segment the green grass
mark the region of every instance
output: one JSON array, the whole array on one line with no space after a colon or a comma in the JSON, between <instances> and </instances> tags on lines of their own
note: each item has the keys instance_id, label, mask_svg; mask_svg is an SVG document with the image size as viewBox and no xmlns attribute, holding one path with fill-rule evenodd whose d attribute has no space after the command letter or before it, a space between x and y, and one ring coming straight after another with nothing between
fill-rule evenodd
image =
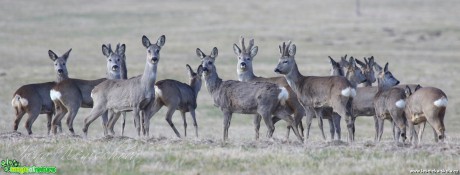
<instances>
[{"instance_id":1,"label":"green grass","mask_svg":"<svg viewBox=\"0 0 460 175\"><path fill-rule=\"evenodd\" d=\"M361 1L361 17L354 13L354 1L301 1L291 2L271 1L230 2L205 0L201 1L24 1L5 0L0 8L0 100L0 159L19 159L23 165L56 166L59 174L339 174L408 174L410 169L459 169L460 139L459 101L460 33L460 24L458 20L460 4L456 0ZM445 118L447 142L442 144L434 143L431 128L427 126L421 148L393 144L389 122L387 122L382 143L373 143L374 129L373 118L361 117L357 119L356 144L326 142L321 139L315 119L310 139L307 144L298 143L292 135L290 143L283 143L286 125L282 122L276 125L274 142L265 138L266 129L262 123L260 141L253 141L252 116L234 115L229 135L229 144L222 145L222 115L204 86L199 94L197 114L199 137L195 139L192 121L188 116L188 138L178 140L164 118L165 110L161 110L151 121L151 140L137 139L131 115L128 114L126 138L104 138L99 119L89 127L89 138L71 137L65 134L54 137L46 137L46 117L40 116L33 125L34 137L11 134L14 112L10 105L11 96L17 88L24 84L51 81L55 79L52 63L47 54L49 48L59 54L73 48L68 63L70 77L86 79L97 79L105 76L105 58L101 53L101 45L105 43L126 43L129 77L142 73L144 66L145 50L141 44L141 35L147 35L153 43L162 34L166 34L166 44L162 50L157 80L168 78L187 82L185 63L196 67L200 62L195 53L195 48L200 48L206 53L210 53L212 47L219 47L219 55L216 64L220 76L224 79L236 79L236 61L231 44L238 42L240 36L254 39L260 50L253 63L256 76L277 76L273 71L279 57L278 46L282 41L292 40L297 46L296 60L303 75L328 75L330 67L327 56L338 57L346 54L361 58L373 55L379 64L390 63L390 71L403 83L419 83L425 86L437 86L448 94L449 104ZM82 122L91 109L80 109L74 124L77 134L81 134ZM172 119L179 131L183 133L182 121L179 112ZM19 131L25 133L23 118ZM342 138L346 138L347 131L342 129ZM328 125L326 120L325 129L328 136ZM118 125L115 133L121 133ZM69 133L64 123L64 132Z\"/></svg>"}]
</instances>

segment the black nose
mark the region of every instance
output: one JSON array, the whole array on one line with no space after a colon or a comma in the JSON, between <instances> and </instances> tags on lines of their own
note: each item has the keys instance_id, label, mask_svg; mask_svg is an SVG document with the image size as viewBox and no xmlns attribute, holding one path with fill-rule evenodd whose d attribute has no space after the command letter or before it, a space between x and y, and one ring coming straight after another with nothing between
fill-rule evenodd
<instances>
[{"instance_id":1,"label":"black nose","mask_svg":"<svg viewBox=\"0 0 460 175\"><path fill-rule=\"evenodd\" d=\"M120 67L118 65L114 65L112 68L112 70L116 70Z\"/></svg>"},{"instance_id":2,"label":"black nose","mask_svg":"<svg viewBox=\"0 0 460 175\"><path fill-rule=\"evenodd\" d=\"M246 66L246 63L242 62L241 65L242 66Z\"/></svg>"},{"instance_id":3,"label":"black nose","mask_svg":"<svg viewBox=\"0 0 460 175\"><path fill-rule=\"evenodd\" d=\"M274 72L278 73L282 73L281 72L277 67L274 71Z\"/></svg>"},{"instance_id":4,"label":"black nose","mask_svg":"<svg viewBox=\"0 0 460 175\"><path fill-rule=\"evenodd\" d=\"M396 84L397 85L401 82L399 81L397 81Z\"/></svg>"},{"instance_id":5,"label":"black nose","mask_svg":"<svg viewBox=\"0 0 460 175\"><path fill-rule=\"evenodd\" d=\"M63 73L63 69L58 69L58 73Z\"/></svg>"},{"instance_id":6,"label":"black nose","mask_svg":"<svg viewBox=\"0 0 460 175\"><path fill-rule=\"evenodd\" d=\"M401 133L401 138L402 136L405 140L406 138L406 134L405 133Z\"/></svg>"},{"instance_id":7,"label":"black nose","mask_svg":"<svg viewBox=\"0 0 460 175\"><path fill-rule=\"evenodd\" d=\"M152 60L153 62L157 62L158 60L158 58L157 57L153 57Z\"/></svg>"},{"instance_id":8,"label":"black nose","mask_svg":"<svg viewBox=\"0 0 460 175\"><path fill-rule=\"evenodd\" d=\"M208 68L207 67L203 67L203 71L206 72L208 71Z\"/></svg>"}]
</instances>

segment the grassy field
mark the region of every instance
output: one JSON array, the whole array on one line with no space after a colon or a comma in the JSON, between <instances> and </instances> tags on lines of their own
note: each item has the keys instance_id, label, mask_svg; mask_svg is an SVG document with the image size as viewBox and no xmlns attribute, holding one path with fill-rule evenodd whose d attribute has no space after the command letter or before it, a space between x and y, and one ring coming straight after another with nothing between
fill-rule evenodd
<instances>
[{"instance_id":1,"label":"grassy field","mask_svg":"<svg viewBox=\"0 0 460 175\"><path fill-rule=\"evenodd\" d=\"M222 1L48 1L32 1L2 0L0 9L0 159L15 159L25 166L56 166L59 174L311 174L408 174L410 169L460 169L460 108L455 107L460 105L460 77L460 25L458 21L460 2L453 0L361 1L361 16L356 15L354 1L247 1L243 3ZM153 43L162 34L166 35L166 43L161 53L157 80L169 78L187 82L185 63L196 67L200 62L195 53L197 47L209 54L213 46L220 48L216 64L220 77L224 79L236 79L236 60L231 44L238 42L240 36L255 38L255 44L259 46L259 52L254 61L255 73L260 76L277 76L273 71L279 57L278 46L282 41L292 40L297 46L297 62L303 75L328 75L330 67L327 56L338 58L345 54L360 58L373 55L381 65L388 61L393 75L403 83L418 83L424 86L436 86L448 94L449 103L445 119L447 139L445 143L434 143L432 132L428 125L420 148L413 149L408 145L398 145L392 141L390 125L387 121L382 143L373 143L374 130L372 118L362 116L356 120L357 130L356 143L322 141L315 120L311 137L307 144L300 143L291 136L291 143L283 142L286 126L283 122L277 123L273 141L263 137L258 141L253 140L252 116L234 115L230 131L228 144L222 144L222 113L214 106L211 98L204 85L198 99L197 117L200 135L197 139L192 135L179 140L164 119L166 109L162 109L151 121L151 139L137 139L132 122L132 115L128 113L127 137L104 138L101 124L99 119L90 126L88 139L69 136L67 126L63 125L65 134L51 137L46 136L46 117L41 115L33 125L34 136L25 136L24 119L21 123L19 131L24 134L11 133L14 117L10 101L15 90L23 84L53 81L55 77L52 63L47 53L50 48L59 55L72 48L67 66L71 77L85 79L97 79L105 76L105 58L101 52L101 44L125 42L129 77L142 73L145 62L145 50L141 43L141 35L147 35ZM74 124L77 134L81 135L82 122L91 109L80 109ZM182 134L183 130L180 114L176 113L172 120ZM192 119L188 117L189 133L193 133ZM262 124L260 136L265 136L266 127ZM346 129L342 129L342 138L346 138ZM118 125L115 132L121 133Z\"/></svg>"}]
</instances>

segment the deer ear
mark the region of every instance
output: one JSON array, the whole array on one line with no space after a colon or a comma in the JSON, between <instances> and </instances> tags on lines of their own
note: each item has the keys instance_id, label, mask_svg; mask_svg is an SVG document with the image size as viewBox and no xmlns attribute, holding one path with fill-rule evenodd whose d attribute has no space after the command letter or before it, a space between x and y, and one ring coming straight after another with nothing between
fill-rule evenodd
<instances>
[{"instance_id":1,"label":"deer ear","mask_svg":"<svg viewBox=\"0 0 460 175\"><path fill-rule=\"evenodd\" d=\"M296 46L297 45L293 44L289 47L289 51L288 51L290 56L295 56L296 52Z\"/></svg>"},{"instance_id":2,"label":"deer ear","mask_svg":"<svg viewBox=\"0 0 460 175\"><path fill-rule=\"evenodd\" d=\"M366 67L367 60L365 57L365 61L366 63L364 63L361 61L357 59L355 59L356 63L362 68L365 68Z\"/></svg>"},{"instance_id":3,"label":"deer ear","mask_svg":"<svg viewBox=\"0 0 460 175\"><path fill-rule=\"evenodd\" d=\"M215 59L218 55L218 51L217 47L214 47L212 51L210 56Z\"/></svg>"},{"instance_id":4,"label":"deer ear","mask_svg":"<svg viewBox=\"0 0 460 175\"><path fill-rule=\"evenodd\" d=\"M48 51L49 56L52 61L54 61L59 57L51 50Z\"/></svg>"},{"instance_id":5,"label":"deer ear","mask_svg":"<svg viewBox=\"0 0 460 175\"><path fill-rule=\"evenodd\" d=\"M68 58L69 57L70 53L72 50L72 48L71 48L65 53L64 53L63 57L66 62Z\"/></svg>"},{"instance_id":6,"label":"deer ear","mask_svg":"<svg viewBox=\"0 0 460 175\"><path fill-rule=\"evenodd\" d=\"M104 43L102 46L102 52L104 56L109 57L111 51Z\"/></svg>"},{"instance_id":7,"label":"deer ear","mask_svg":"<svg viewBox=\"0 0 460 175\"><path fill-rule=\"evenodd\" d=\"M197 69L197 74L201 77L203 70L203 68L201 64L200 64Z\"/></svg>"},{"instance_id":8,"label":"deer ear","mask_svg":"<svg viewBox=\"0 0 460 175\"><path fill-rule=\"evenodd\" d=\"M197 47L196 52L197 56L201 59L205 58L207 56L198 48Z\"/></svg>"},{"instance_id":9,"label":"deer ear","mask_svg":"<svg viewBox=\"0 0 460 175\"><path fill-rule=\"evenodd\" d=\"M330 62L332 65L336 65L338 63L330 56L328 56L330 60Z\"/></svg>"},{"instance_id":10,"label":"deer ear","mask_svg":"<svg viewBox=\"0 0 460 175\"><path fill-rule=\"evenodd\" d=\"M233 44L233 49L235 54L238 56L241 54L241 49L235 44Z\"/></svg>"},{"instance_id":11,"label":"deer ear","mask_svg":"<svg viewBox=\"0 0 460 175\"><path fill-rule=\"evenodd\" d=\"M250 52L251 59L252 58L253 58L257 55L258 51L258 46L256 46L252 48Z\"/></svg>"},{"instance_id":12,"label":"deer ear","mask_svg":"<svg viewBox=\"0 0 460 175\"><path fill-rule=\"evenodd\" d=\"M380 72L378 73L382 72L382 70L381 66L380 66L376 63L372 66L374 66L375 71Z\"/></svg>"},{"instance_id":13,"label":"deer ear","mask_svg":"<svg viewBox=\"0 0 460 175\"><path fill-rule=\"evenodd\" d=\"M405 90L406 97L410 96L412 93L412 92L409 86L406 85Z\"/></svg>"},{"instance_id":14,"label":"deer ear","mask_svg":"<svg viewBox=\"0 0 460 175\"><path fill-rule=\"evenodd\" d=\"M148 38L144 35L142 38L142 43L145 48L148 48L151 44Z\"/></svg>"},{"instance_id":15,"label":"deer ear","mask_svg":"<svg viewBox=\"0 0 460 175\"><path fill-rule=\"evenodd\" d=\"M119 47L118 46L116 51L118 55L124 55L125 53L126 48L125 44L121 44Z\"/></svg>"},{"instance_id":16,"label":"deer ear","mask_svg":"<svg viewBox=\"0 0 460 175\"><path fill-rule=\"evenodd\" d=\"M388 72L388 61L385 65L384 70L384 72Z\"/></svg>"},{"instance_id":17,"label":"deer ear","mask_svg":"<svg viewBox=\"0 0 460 175\"><path fill-rule=\"evenodd\" d=\"M188 72L189 77L194 77L192 76L196 73L194 73L192 67L191 69L190 65L186 64L187 74Z\"/></svg>"},{"instance_id":18,"label":"deer ear","mask_svg":"<svg viewBox=\"0 0 460 175\"><path fill-rule=\"evenodd\" d=\"M165 35L163 35L159 37L157 41L156 45L161 47L164 46L165 42L165 38L166 40Z\"/></svg>"},{"instance_id":19,"label":"deer ear","mask_svg":"<svg viewBox=\"0 0 460 175\"><path fill-rule=\"evenodd\" d=\"M421 88L422 88L420 84L418 84L415 89L414 92L420 89Z\"/></svg>"}]
</instances>

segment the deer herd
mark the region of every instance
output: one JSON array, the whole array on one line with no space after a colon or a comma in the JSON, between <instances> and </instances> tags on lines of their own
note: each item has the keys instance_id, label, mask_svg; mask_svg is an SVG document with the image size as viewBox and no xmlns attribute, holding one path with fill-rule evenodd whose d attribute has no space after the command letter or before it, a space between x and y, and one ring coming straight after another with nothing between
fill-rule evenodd
<instances>
[{"instance_id":1,"label":"deer herd","mask_svg":"<svg viewBox=\"0 0 460 175\"><path fill-rule=\"evenodd\" d=\"M187 136L186 112L191 113L196 137L198 137L198 126L196 118L197 98L203 81L216 106L223 114L223 141L226 142L233 113L252 114L256 141L259 137L260 123L262 119L267 127L267 137L272 138L276 122L283 120L287 122L287 140L291 129L299 141L308 139L313 118L317 118L323 139L326 139L323 128L323 119L327 119L330 127L330 138L340 140L341 136L340 121L344 118L348 133L347 141L354 142L355 120L357 116L370 116L374 118L375 128L375 141L381 141L385 118L393 122L393 139L397 142L405 142L407 138L406 129L411 143L416 146L420 141L427 122L433 129L435 142L445 139L444 117L448 101L445 93L436 87L424 87L414 84L401 84L390 72L388 62L383 68L371 57L362 61L346 55L337 61L329 57L332 67L330 76L305 76L301 74L295 59L297 45L284 42L279 46L280 57L274 71L283 76L273 77L260 77L255 75L252 62L259 51L252 38L246 48L243 36L240 40L240 46L233 44L233 50L237 59L237 80L222 80L219 76L215 62L218 56L218 50L215 46L208 55L197 47L196 52L202 63L195 69L187 64L186 68L189 79L189 84L170 79L156 81L158 65L160 61L160 52L167 39L162 34L154 44L146 36L142 36L142 44L146 50L145 68L143 74L128 79L126 64L125 44L117 44L114 51L109 43L102 45L102 52L106 59L106 77L94 80L82 80L69 77L66 63L72 49L60 56L49 50L48 54L53 63L57 79L52 82L23 85L13 94L12 103L16 116L13 129L17 131L20 120L27 113L28 118L25 124L28 134L32 135L32 125L40 114L46 114L48 134L62 133L61 121L67 113L66 124L71 134L75 135L73 123L80 107L93 109L84 120L83 132L86 137L90 124L101 116L105 135L115 135L114 127L119 117L123 115L121 136L124 134L126 112L132 112L135 126L138 136L149 137L150 120L163 106L167 106L166 120L178 138L182 137L172 121L172 116L176 110L180 111L184 127L184 136ZM303 117L307 118L305 135L302 122ZM414 125L419 125L418 132ZM371 85L377 81L377 86Z\"/></svg>"}]
</instances>

